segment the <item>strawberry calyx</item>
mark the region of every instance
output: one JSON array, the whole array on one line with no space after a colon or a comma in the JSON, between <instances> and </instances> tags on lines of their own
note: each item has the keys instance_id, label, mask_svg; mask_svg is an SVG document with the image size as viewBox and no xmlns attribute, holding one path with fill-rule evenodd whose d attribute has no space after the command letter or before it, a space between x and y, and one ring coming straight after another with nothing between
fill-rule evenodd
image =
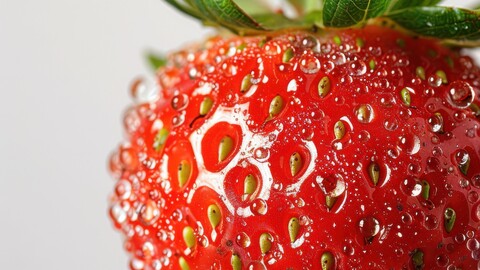
<instances>
[{"instance_id":1,"label":"strawberry calyx","mask_svg":"<svg viewBox=\"0 0 480 270\"><path fill-rule=\"evenodd\" d=\"M417 1L397 0L360 0L356 1L346 0L287 0L285 6L278 11L265 4L250 1L236 0L164 0L184 13L201 21L206 25L223 27L238 35L250 35L263 34L274 31L309 30L315 31L319 29L360 27L369 24L381 22L390 24L394 27L398 27L413 35L427 36L444 40L446 43L458 46L478 46L480 42L480 10L451 7L438 6L439 0L421 0Z\"/></svg>"}]
</instances>

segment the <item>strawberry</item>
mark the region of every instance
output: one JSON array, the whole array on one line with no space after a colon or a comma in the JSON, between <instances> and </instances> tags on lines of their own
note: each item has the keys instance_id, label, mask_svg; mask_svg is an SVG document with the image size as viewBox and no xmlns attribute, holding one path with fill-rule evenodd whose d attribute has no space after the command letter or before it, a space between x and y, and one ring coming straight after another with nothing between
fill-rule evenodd
<instances>
[{"instance_id":1,"label":"strawberry","mask_svg":"<svg viewBox=\"0 0 480 270\"><path fill-rule=\"evenodd\" d=\"M125 235L125 247L131 256L130 269L433 269L478 269L480 265L480 138L480 91L480 69L459 49L461 45L476 45L480 21L471 10L432 6L438 1L357 1L327 1L304 8L296 1L290 1L300 16L289 20L280 13L251 16L232 1L172 1L166 1L192 16L226 27L239 35L224 34L210 38L198 45L170 54L156 73L156 87L150 87L140 80L134 83L132 90L135 102L125 114L126 141L110 156L110 171L117 180L110 202L110 215L115 227Z\"/></svg>"}]
</instances>

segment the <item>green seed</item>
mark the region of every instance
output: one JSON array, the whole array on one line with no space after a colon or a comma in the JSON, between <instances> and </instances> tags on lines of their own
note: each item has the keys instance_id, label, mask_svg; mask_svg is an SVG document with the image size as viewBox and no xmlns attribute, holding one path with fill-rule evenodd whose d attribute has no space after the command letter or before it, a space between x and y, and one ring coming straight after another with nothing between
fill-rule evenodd
<instances>
[{"instance_id":1,"label":"green seed","mask_svg":"<svg viewBox=\"0 0 480 270\"><path fill-rule=\"evenodd\" d=\"M378 183L380 176L380 168L378 164L374 162L371 162L368 168L368 172L370 179L372 182L375 187Z\"/></svg>"},{"instance_id":2,"label":"green seed","mask_svg":"<svg viewBox=\"0 0 480 270\"><path fill-rule=\"evenodd\" d=\"M191 166L189 162L185 160L182 160L179 165L178 168L178 173L177 175L180 188L181 187L183 187L189 179L191 175Z\"/></svg>"},{"instance_id":3,"label":"green seed","mask_svg":"<svg viewBox=\"0 0 480 270\"><path fill-rule=\"evenodd\" d=\"M303 166L303 161L301 155L297 152L296 152L292 154L290 158L290 167L291 175L295 177Z\"/></svg>"},{"instance_id":4,"label":"green seed","mask_svg":"<svg viewBox=\"0 0 480 270\"><path fill-rule=\"evenodd\" d=\"M342 41L340 37L338 36L334 36L333 39L334 43L338 45L341 45L342 43Z\"/></svg>"},{"instance_id":5,"label":"green seed","mask_svg":"<svg viewBox=\"0 0 480 270\"><path fill-rule=\"evenodd\" d=\"M283 99L280 95L276 95L272 100L270 104L269 111L269 118L271 119L279 115L283 109L285 104Z\"/></svg>"},{"instance_id":6,"label":"green seed","mask_svg":"<svg viewBox=\"0 0 480 270\"><path fill-rule=\"evenodd\" d=\"M466 161L458 166L459 168L459 169L463 175L467 176L470 164L471 158L470 160L470 156L468 156Z\"/></svg>"},{"instance_id":7,"label":"green seed","mask_svg":"<svg viewBox=\"0 0 480 270\"><path fill-rule=\"evenodd\" d=\"M323 253L321 257L321 264L322 270L331 270L335 269L335 259L332 253L327 251Z\"/></svg>"},{"instance_id":8,"label":"green seed","mask_svg":"<svg viewBox=\"0 0 480 270\"><path fill-rule=\"evenodd\" d=\"M219 145L218 154L218 161L221 162L225 160L231 153L233 149L234 145L234 141L233 140L230 136L227 135L223 137Z\"/></svg>"},{"instance_id":9,"label":"green seed","mask_svg":"<svg viewBox=\"0 0 480 270\"><path fill-rule=\"evenodd\" d=\"M428 200L430 195L430 187L429 183L425 180L422 180L422 189L421 196L426 200Z\"/></svg>"},{"instance_id":10,"label":"green seed","mask_svg":"<svg viewBox=\"0 0 480 270\"><path fill-rule=\"evenodd\" d=\"M338 198L339 197L335 197L327 195L325 198L326 205L329 211L330 210L331 210L335 204Z\"/></svg>"},{"instance_id":11,"label":"green seed","mask_svg":"<svg viewBox=\"0 0 480 270\"><path fill-rule=\"evenodd\" d=\"M374 70L376 67L376 61L373 59L372 58L369 62L369 66L371 70Z\"/></svg>"},{"instance_id":12,"label":"green seed","mask_svg":"<svg viewBox=\"0 0 480 270\"><path fill-rule=\"evenodd\" d=\"M454 63L451 57L447 56L446 58L445 56L445 61L450 68L453 68L454 67Z\"/></svg>"},{"instance_id":13,"label":"green seed","mask_svg":"<svg viewBox=\"0 0 480 270\"><path fill-rule=\"evenodd\" d=\"M244 181L244 194L248 195L252 195L255 191L257 188L257 181L254 175L250 174L248 175L247 175Z\"/></svg>"},{"instance_id":14,"label":"green seed","mask_svg":"<svg viewBox=\"0 0 480 270\"><path fill-rule=\"evenodd\" d=\"M188 248L193 248L195 245L196 241L196 237L195 237L193 228L189 226L185 226L183 230L183 237L184 241Z\"/></svg>"},{"instance_id":15,"label":"green seed","mask_svg":"<svg viewBox=\"0 0 480 270\"><path fill-rule=\"evenodd\" d=\"M424 253L420 250L416 249L418 250L414 250L414 252L412 256L412 261L415 268L416 269L423 269L424 267L424 261L423 256L424 258Z\"/></svg>"},{"instance_id":16,"label":"green seed","mask_svg":"<svg viewBox=\"0 0 480 270\"><path fill-rule=\"evenodd\" d=\"M161 150L165 143L168 137L169 133L169 131L165 128L163 128L159 130L154 139L154 143L153 146L157 152Z\"/></svg>"},{"instance_id":17,"label":"green seed","mask_svg":"<svg viewBox=\"0 0 480 270\"><path fill-rule=\"evenodd\" d=\"M318 93L321 98L323 98L330 92L331 86L330 79L326 76L325 76L319 81L318 86Z\"/></svg>"},{"instance_id":18,"label":"green seed","mask_svg":"<svg viewBox=\"0 0 480 270\"><path fill-rule=\"evenodd\" d=\"M476 103L471 103L470 107L469 105L470 109L474 112L475 117L480 117L480 106Z\"/></svg>"},{"instance_id":19,"label":"green seed","mask_svg":"<svg viewBox=\"0 0 480 270\"><path fill-rule=\"evenodd\" d=\"M365 44L364 40L361 38L356 38L356 44L359 48L363 48Z\"/></svg>"},{"instance_id":20,"label":"green seed","mask_svg":"<svg viewBox=\"0 0 480 270\"><path fill-rule=\"evenodd\" d=\"M410 92L407 88L403 88L400 93L401 99L404 104L409 107L411 104L411 99Z\"/></svg>"},{"instance_id":21,"label":"green seed","mask_svg":"<svg viewBox=\"0 0 480 270\"><path fill-rule=\"evenodd\" d=\"M206 115L211 109L213 105L213 100L209 97L208 96L204 98L200 105L200 109L199 114L202 116Z\"/></svg>"},{"instance_id":22,"label":"green seed","mask_svg":"<svg viewBox=\"0 0 480 270\"><path fill-rule=\"evenodd\" d=\"M450 233L452 230L454 226L456 218L456 211L451 208L447 208L444 213L444 225L447 233Z\"/></svg>"},{"instance_id":23,"label":"green seed","mask_svg":"<svg viewBox=\"0 0 480 270\"><path fill-rule=\"evenodd\" d=\"M294 217L292 217L289 222L288 227L289 234L291 242L292 243L296 241L300 228L300 224L298 218Z\"/></svg>"},{"instance_id":24,"label":"green seed","mask_svg":"<svg viewBox=\"0 0 480 270\"><path fill-rule=\"evenodd\" d=\"M185 257L180 257L178 261L180 266L181 270L190 270L190 268L187 262L184 258Z\"/></svg>"},{"instance_id":25,"label":"green seed","mask_svg":"<svg viewBox=\"0 0 480 270\"><path fill-rule=\"evenodd\" d=\"M340 120L336 122L334 126L334 132L335 138L339 140L343 138L345 136L346 130L345 126L343 122L343 121Z\"/></svg>"},{"instance_id":26,"label":"green seed","mask_svg":"<svg viewBox=\"0 0 480 270\"><path fill-rule=\"evenodd\" d=\"M416 73L417 77L418 77L422 80L425 80L426 76L425 78L426 74L425 76L425 70L422 66L418 66L416 69Z\"/></svg>"},{"instance_id":27,"label":"green seed","mask_svg":"<svg viewBox=\"0 0 480 270\"><path fill-rule=\"evenodd\" d=\"M252 81L252 76L251 74L247 74L243 79L241 85L241 89L239 90L243 93L247 92L251 87L252 85L251 79Z\"/></svg>"},{"instance_id":28,"label":"green seed","mask_svg":"<svg viewBox=\"0 0 480 270\"><path fill-rule=\"evenodd\" d=\"M244 42L240 44L237 48L237 50L242 51L246 48L247 44Z\"/></svg>"},{"instance_id":29,"label":"green seed","mask_svg":"<svg viewBox=\"0 0 480 270\"><path fill-rule=\"evenodd\" d=\"M212 204L208 207L207 211L207 215L211 225L214 230L220 223L222 218L221 213L219 208L216 204Z\"/></svg>"},{"instance_id":30,"label":"green seed","mask_svg":"<svg viewBox=\"0 0 480 270\"><path fill-rule=\"evenodd\" d=\"M231 258L231 265L233 270L241 270L242 268L242 263L240 258L237 254L233 254Z\"/></svg>"},{"instance_id":31,"label":"green seed","mask_svg":"<svg viewBox=\"0 0 480 270\"><path fill-rule=\"evenodd\" d=\"M294 56L294 52L292 48L288 48L284 53L282 58L282 62L285 63L289 62Z\"/></svg>"},{"instance_id":32,"label":"green seed","mask_svg":"<svg viewBox=\"0 0 480 270\"><path fill-rule=\"evenodd\" d=\"M442 84L447 84L448 82L447 76L445 72L442 70L437 70L435 74L440 78L441 78Z\"/></svg>"},{"instance_id":33,"label":"green seed","mask_svg":"<svg viewBox=\"0 0 480 270\"><path fill-rule=\"evenodd\" d=\"M260 245L260 249L262 254L265 254L271 250L273 238L269 233L264 233L260 235L259 243Z\"/></svg>"},{"instance_id":34,"label":"green seed","mask_svg":"<svg viewBox=\"0 0 480 270\"><path fill-rule=\"evenodd\" d=\"M399 47L404 48L406 45L406 43L404 39L397 39L397 40L396 42Z\"/></svg>"}]
</instances>

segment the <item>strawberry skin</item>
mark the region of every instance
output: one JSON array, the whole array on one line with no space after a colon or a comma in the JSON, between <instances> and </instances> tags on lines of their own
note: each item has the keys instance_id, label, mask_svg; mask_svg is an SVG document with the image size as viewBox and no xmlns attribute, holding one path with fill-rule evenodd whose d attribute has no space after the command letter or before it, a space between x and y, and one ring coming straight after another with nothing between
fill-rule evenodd
<instances>
[{"instance_id":1,"label":"strawberry skin","mask_svg":"<svg viewBox=\"0 0 480 270\"><path fill-rule=\"evenodd\" d=\"M368 26L364 28L313 34L302 32L261 37L210 38L203 45L169 55L168 65L157 73L159 89L150 100L136 103L125 114L126 141L111 156L110 169L117 182L110 201L110 215L114 224L125 236L125 247L131 256L130 269L448 269L478 269L480 256L480 202L478 193L480 185L479 99L480 71L470 58L433 40L412 37L383 26Z\"/></svg>"}]
</instances>

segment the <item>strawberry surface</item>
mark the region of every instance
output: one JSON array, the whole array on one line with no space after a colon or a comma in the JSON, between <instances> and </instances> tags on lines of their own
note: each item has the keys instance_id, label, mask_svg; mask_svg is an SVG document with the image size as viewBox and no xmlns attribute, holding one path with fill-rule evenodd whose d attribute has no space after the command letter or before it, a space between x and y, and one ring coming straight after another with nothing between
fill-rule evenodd
<instances>
[{"instance_id":1,"label":"strawberry surface","mask_svg":"<svg viewBox=\"0 0 480 270\"><path fill-rule=\"evenodd\" d=\"M158 87L147 99L137 96L143 82L134 83L133 91L136 102L127 111L124 119L126 139L111 156L110 169L117 181L110 202L110 215L114 225L125 235L125 247L131 256L130 269L459 269L475 269L479 268L480 184L479 95L480 71L471 58L432 39L414 37L377 24L358 29L283 33L250 37L212 37L202 44L169 55L167 66L157 71Z\"/></svg>"}]
</instances>

